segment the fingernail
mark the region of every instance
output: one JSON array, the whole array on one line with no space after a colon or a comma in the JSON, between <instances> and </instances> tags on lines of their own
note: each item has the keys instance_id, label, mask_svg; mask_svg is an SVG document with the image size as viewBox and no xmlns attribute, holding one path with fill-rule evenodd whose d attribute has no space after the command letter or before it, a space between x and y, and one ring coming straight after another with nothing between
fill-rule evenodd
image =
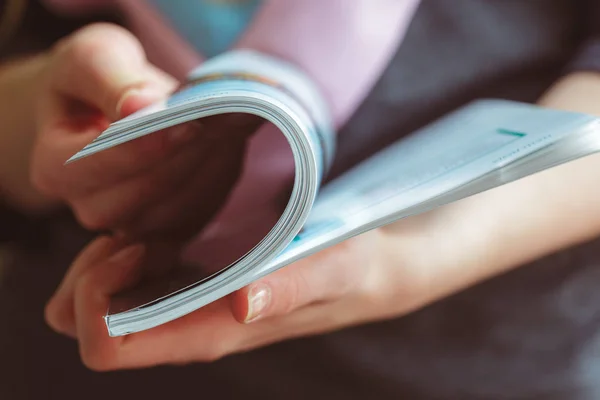
<instances>
[{"instance_id":1,"label":"fingernail","mask_svg":"<svg viewBox=\"0 0 600 400\"><path fill-rule=\"evenodd\" d=\"M127 264L135 261L140 258L143 254L145 250L145 246L142 244L137 244L126 247L115 254L109 258L109 262L117 264Z\"/></svg>"},{"instance_id":2,"label":"fingernail","mask_svg":"<svg viewBox=\"0 0 600 400\"><path fill-rule=\"evenodd\" d=\"M171 128L168 133L168 138L170 142L177 144L184 143L188 142L194 138L195 132L194 128L187 124L181 124L183 125L178 125Z\"/></svg>"},{"instance_id":3,"label":"fingernail","mask_svg":"<svg viewBox=\"0 0 600 400\"><path fill-rule=\"evenodd\" d=\"M244 321L246 323L250 323L259 320L262 316L261 314L265 311L269 304L271 300L271 290L269 286L262 284L257 284L250 289L248 293L248 310L247 315Z\"/></svg>"}]
</instances>

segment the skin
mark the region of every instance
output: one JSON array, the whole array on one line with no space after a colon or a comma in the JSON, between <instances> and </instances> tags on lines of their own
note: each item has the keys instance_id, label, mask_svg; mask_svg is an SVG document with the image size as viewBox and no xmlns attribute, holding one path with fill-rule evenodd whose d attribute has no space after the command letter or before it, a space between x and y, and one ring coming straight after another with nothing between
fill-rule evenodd
<instances>
[{"instance_id":1,"label":"skin","mask_svg":"<svg viewBox=\"0 0 600 400\"><path fill-rule=\"evenodd\" d=\"M147 240L155 237L181 240L204 224L223 202L239 175L246 139L254 127L245 130L239 120L209 119L200 123L188 124L151 135L66 166L61 164L88 143L112 122L168 95L178 86L174 79L147 62L141 44L125 30L111 26L95 25L80 31L58 44L50 54L42 80L37 114L38 130L32 158L31 176L34 185L46 194L65 200L73 209L84 226L90 229L109 229L123 232L133 237ZM202 198L202 212L190 215L191 205L198 204ZM214 196L205 196L210 191Z\"/></svg>"},{"instance_id":2,"label":"skin","mask_svg":"<svg viewBox=\"0 0 600 400\"><path fill-rule=\"evenodd\" d=\"M124 234L98 237L79 254L46 308L46 320L54 330L77 339L84 365L100 371L208 361L295 337L313 335L378 320L399 317L477 283L564 248L590 239L600 234L599 187L600 156L590 156L367 233L284 268L223 299L166 325L124 337L109 338L102 319L111 295L137 282L144 264L153 257L156 239L164 240L163 232L173 233L173 222L182 217L174 207L168 218L150 219L156 208L170 210L163 193L148 192L140 199L139 192L154 175L146 172L155 165L176 158L199 139L198 153L204 149L202 133L185 146L156 136L128 145L65 172L61 162L88 142L107 123L165 95L175 87L171 79L145 62L139 44L128 34L113 27L95 26L76 34L39 60L35 70L43 83L36 88L40 102L32 139L2 137L3 143L19 142L27 155L21 166L33 176L33 186L4 171L0 178L0 187L13 199L30 199L29 208L38 209L57 199L70 205L86 227L107 228ZM578 73L561 79L538 102L548 107L599 114L600 74ZM226 121L216 121L205 136L221 131L227 136L221 147L224 155L242 144L253 129L252 124L231 130ZM200 188L212 188L215 184L204 180L206 165L183 161L181 167L166 168L165 177L189 172ZM126 43L128 51L106 50L98 37L108 32L116 37L113 43ZM210 168L226 174L238 167L234 156ZM207 204L207 214L199 216L192 227L201 226L213 209ZM223 200L234 177L220 191L213 204ZM78 106L75 115L65 99L77 99ZM132 213L148 223L142 227L129 217ZM104 62L88 65L100 53L107 57ZM130 88L142 89L153 88L131 95ZM114 58L124 57L120 62L107 62ZM64 83L77 79L80 85ZM84 91L79 90L87 84L94 85Z\"/></svg>"},{"instance_id":3,"label":"skin","mask_svg":"<svg viewBox=\"0 0 600 400\"><path fill-rule=\"evenodd\" d=\"M22 170L30 174L6 179L7 192L13 193L12 204L23 204L23 198L32 197L18 182L31 182L30 192L36 190L46 198L68 204L83 226L93 231L111 231L130 242L142 240L151 245L153 264L147 270L158 271L177 257L183 245L211 219L224 203L240 174L247 140L260 124L261 119L214 117L165 130L65 166L65 161L91 141L111 123L169 95L179 86L177 81L148 62L139 41L126 30L112 25L98 24L88 26L56 44L52 50L38 57L35 74L24 77L32 91L28 99L33 105L33 117L29 127L29 159ZM32 106L28 104L24 108L31 111Z\"/></svg>"}]
</instances>

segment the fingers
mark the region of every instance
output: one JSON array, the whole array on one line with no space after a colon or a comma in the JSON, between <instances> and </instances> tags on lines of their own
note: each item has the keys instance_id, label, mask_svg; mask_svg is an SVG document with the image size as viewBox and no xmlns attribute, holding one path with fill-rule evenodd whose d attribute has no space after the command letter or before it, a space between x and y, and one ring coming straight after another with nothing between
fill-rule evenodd
<instances>
[{"instance_id":1,"label":"fingers","mask_svg":"<svg viewBox=\"0 0 600 400\"><path fill-rule=\"evenodd\" d=\"M127 231L133 236L147 239L149 235L163 234L175 240L188 239L191 234L197 233L202 226L222 206L240 174L244 158L246 139L263 120L259 118L249 118L245 116L230 121L225 115L174 127L161 134L171 134L173 129L185 129L191 134L190 141L183 143L181 149L167 160L157 163L140 173L105 187L100 187L71 202L80 221L89 229L103 229L116 226ZM105 170L102 178L95 179L97 184L109 175ZM141 160L153 159L142 156ZM100 163L101 153L96 161ZM123 167L122 174L128 169ZM109 163L101 162L108 167Z\"/></svg>"},{"instance_id":2,"label":"fingers","mask_svg":"<svg viewBox=\"0 0 600 400\"><path fill-rule=\"evenodd\" d=\"M98 263L88 269L85 274L80 277L75 288L75 312L76 328L79 341L80 355L85 364L95 368L105 365L112 355L116 354L124 338L112 338L108 336L105 323L103 318L109 306L110 296L129 287L138 281L141 271L140 267L144 257L145 249L144 245L136 244L122 249L103 262Z\"/></svg>"},{"instance_id":3,"label":"fingers","mask_svg":"<svg viewBox=\"0 0 600 400\"><path fill-rule=\"evenodd\" d=\"M264 278L233 294L231 298L232 310L237 321L244 323L251 323L267 318L285 315L311 304L336 300L353 293L364 284L369 272L369 259L373 242L362 236L360 240L352 239L273 273Z\"/></svg>"},{"instance_id":4,"label":"fingers","mask_svg":"<svg viewBox=\"0 0 600 400\"><path fill-rule=\"evenodd\" d=\"M46 135L42 133L37 141L32 162L31 179L34 185L40 190L45 193L62 198L70 203L84 198L105 188L114 187L123 181L144 173L176 154L190 139L170 136L170 132L157 132L93 156L65 166L64 162L96 136L99 132L92 130L88 130L85 135Z\"/></svg>"},{"instance_id":5,"label":"fingers","mask_svg":"<svg viewBox=\"0 0 600 400\"><path fill-rule=\"evenodd\" d=\"M113 184L120 179L136 174L160 160L171 155L181 144L181 135L156 133L122 145L72 165L64 166L65 161L95 138L107 127L109 122L125 116L167 96L177 85L176 81L147 62L141 46L135 37L122 28L106 24L95 24L80 30L62 41L53 52L46 71L45 91L40 95L37 121L39 133L34 152L31 178L37 188L43 192L54 196L71 198L108 183Z\"/></svg>"},{"instance_id":6,"label":"fingers","mask_svg":"<svg viewBox=\"0 0 600 400\"><path fill-rule=\"evenodd\" d=\"M191 177L205 162L211 151L211 143L202 140L196 133L192 132L192 136L187 145L163 162L154 166L146 172L118 181L104 189L93 191L79 198L72 200L71 204L80 222L88 229L104 229L108 227L123 227L137 215L142 214L156 203L167 201L185 186Z\"/></svg>"},{"instance_id":7,"label":"fingers","mask_svg":"<svg viewBox=\"0 0 600 400\"><path fill-rule=\"evenodd\" d=\"M287 339L321 333L353 324L365 318L361 303L355 299L318 304L302 308L293 313L277 318L273 318L253 324L239 324L233 317L226 299L222 299L183 317L152 329L122 337L112 338L108 336L105 325L102 319L107 306L108 297L101 294L95 284L77 293L76 310L77 328L81 357L87 367L95 370L104 371L137 368L168 364L179 364L193 362L211 362L230 355ZM103 272L113 274L117 272L114 268L105 268Z\"/></svg>"},{"instance_id":8,"label":"fingers","mask_svg":"<svg viewBox=\"0 0 600 400\"><path fill-rule=\"evenodd\" d=\"M360 322L377 319L384 314L373 312L382 305L366 301L362 291L369 278L370 265L363 264L357 251L373 247L369 240L335 246L330 252L317 255L266 278L245 292L250 294L254 288L270 286L271 296L260 321L253 319L254 323L240 324L232 314L228 299L221 299L181 318L149 330L122 337L112 338L108 336L103 318L108 307L111 295L136 282L144 251L143 247L137 246L130 247L111 257L98 260L90 255L90 250L82 254L69 273L76 274L73 296L76 331L83 361L90 369L103 370L138 368L170 363L184 363L194 361L212 361L227 355L247 350L285 339L326 332ZM304 291L294 291L292 296L286 298L294 284ZM72 283L75 275L66 277ZM91 263L83 269L83 262ZM335 262L343 254L339 262Z\"/></svg>"},{"instance_id":9,"label":"fingers","mask_svg":"<svg viewBox=\"0 0 600 400\"><path fill-rule=\"evenodd\" d=\"M185 241L198 232L218 211L222 207L241 172L245 142L238 140L230 142L213 143L212 154L208 154L202 165L189 176L179 190L168 193L164 200L156 202L154 206L148 208L129 224L129 229L135 237L162 236L177 241Z\"/></svg>"},{"instance_id":10,"label":"fingers","mask_svg":"<svg viewBox=\"0 0 600 400\"><path fill-rule=\"evenodd\" d=\"M194 360L209 360L214 359L237 346L232 340L239 340L243 327L234 320L225 299L216 302L192 314L154 329L125 337L109 338L104 320L111 296L129 287L138 281L141 271L141 266L147 255L145 246L136 244L120 249L120 242L109 238L102 238L95 241L82 252L70 268L64 281L46 308L46 318L50 326L57 331L78 338L80 354L85 365L92 369L101 371L125 368L144 367L159 364L188 362ZM224 336L230 339L224 341Z\"/></svg>"},{"instance_id":11,"label":"fingers","mask_svg":"<svg viewBox=\"0 0 600 400\"><path fill-rule=\"evenodd\" d=\"M136 97L150 103L164 96L177 85L174 80L149 68L142 46L132 34L123 28L107 24L95 24L80 30L58 45L54 53L52 79L52 87L61 94L80 100L101 110L103 114L113 121L121 117L121 108L129 97Z\"/></svg>"},{"instance_id":12,"label":"fingers","mask_svg":"<svg viewBox=\"0 0 600 400\"><path fill-rule=\"evenodd\" d=\"M56 331L72 337L76 336L74 309L74 295L75 285L80 277L90 266L94 265L111 254L118 245L114 239L107 237L100 237L89 244L80 254L67 272L65 277L55 293L49 301L45 309L45 318L48 324Z\"/></svg>"},{"instance_id":13,"label":"fingers","mask_svg":"<svg viewBox=\"0 0 600 400\"><path fill-rule=\"evenodd\" d=\"M181 126L148 135L68 165L64 165L65 161L97 136L99 132L88 129L85 134L69 135L40 135L34 151L31 179L37 188L44 192L70 200L81 199L105 189L113 188L123 182L151 173L160 167L164 168L171 158L179 157L179 153L185 152L196 139L191 132L182 132Z\"/></svg>"}]
</instances>

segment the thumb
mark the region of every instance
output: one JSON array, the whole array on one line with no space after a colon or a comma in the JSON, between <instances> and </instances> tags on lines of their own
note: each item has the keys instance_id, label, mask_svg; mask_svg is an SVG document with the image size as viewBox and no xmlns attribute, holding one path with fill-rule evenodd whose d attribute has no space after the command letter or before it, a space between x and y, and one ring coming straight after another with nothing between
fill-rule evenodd
<instances>
[{"instance_id":1,"label":"thumb","mask_svg":"<svg viewBox=\"0 0 600 400\"><path fill-rule=\"evenodd\" d=\"M236 320L243 323L250 323L267 318L282 316L315 303L333 301L357 292L360 288L369 269L367 263L369 252L363 250L365 243L357 243L359 240L349 240L345 242L288 266L269 275L232 294L230 298L232 313Z\"/></svg>"},{"instance_id":2,"label":"thumb","mask_svg":"<svg viewBox=\"0 0 600 400\"><path fill-rule=\"evenodd\" d=\"M174 79L152 67L147 61L143 48L137 39L125 29L109 24L94 24L82 29L60 43L55 50L51 68L51 86L58 93L83 102L98 109L108 118L113 121L134 110L124 110L125 103L133 103L128 99L133 98L138 108L149 104L165 96L175 87L176 83Z\"/></svg>"}]
</instances>

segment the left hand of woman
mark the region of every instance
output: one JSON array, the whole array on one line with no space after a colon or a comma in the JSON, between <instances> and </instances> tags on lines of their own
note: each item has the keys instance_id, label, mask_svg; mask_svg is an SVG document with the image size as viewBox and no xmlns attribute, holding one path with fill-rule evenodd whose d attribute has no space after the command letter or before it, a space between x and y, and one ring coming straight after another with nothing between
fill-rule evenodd
<instances>
[{"instance_id":1,"label":"left hand of woman","mask_svg":"<svg viewBox=\"0 0 600 400\"><path fill-rule=\"evenodd\" d=\"M233 353L241 352L286 339L325 332L385 316L390 310L383 307L384 299L378 290L382 280L381 271L375 263L381 231L372 231L282 269L231 295L172 322L149 330L123 337L109 337L103 320L111 295L136 282L145 253L145 245L121 246L117 240L107 237L100 237L83 250L71 267L60 287L47 305L46 318L52 329L78 339L82 360L90 368L96 370L128 369L164 364L211 361Z\"/></svg>"},{"instance_id":2,"label":"left hand of woman","mask_svg":"<svg viewBox=\"0 0 600 400\"><path fill-rule=\"evenodd\" d=\"M83 363L95 370L106 370L138 368L163 364L177 364L197 361L205 362L291 338L323 333L362 323L401 316L496 272L480 262L488 256L501 261L484 242L493 242L494 223L487 208L492 200L484 194L413 218L409 218L353 238L275 272L226 297L181 318L149 330L122 337L109 337L103 319L111 296L136 282L146 255L146 246L141 244L124 247L115 239L101 236L84 249L73 264L46 309L46 321L57 331L78 339ZM478 250L476 244L485 245Z\"/></svg>"}]
</instances>

